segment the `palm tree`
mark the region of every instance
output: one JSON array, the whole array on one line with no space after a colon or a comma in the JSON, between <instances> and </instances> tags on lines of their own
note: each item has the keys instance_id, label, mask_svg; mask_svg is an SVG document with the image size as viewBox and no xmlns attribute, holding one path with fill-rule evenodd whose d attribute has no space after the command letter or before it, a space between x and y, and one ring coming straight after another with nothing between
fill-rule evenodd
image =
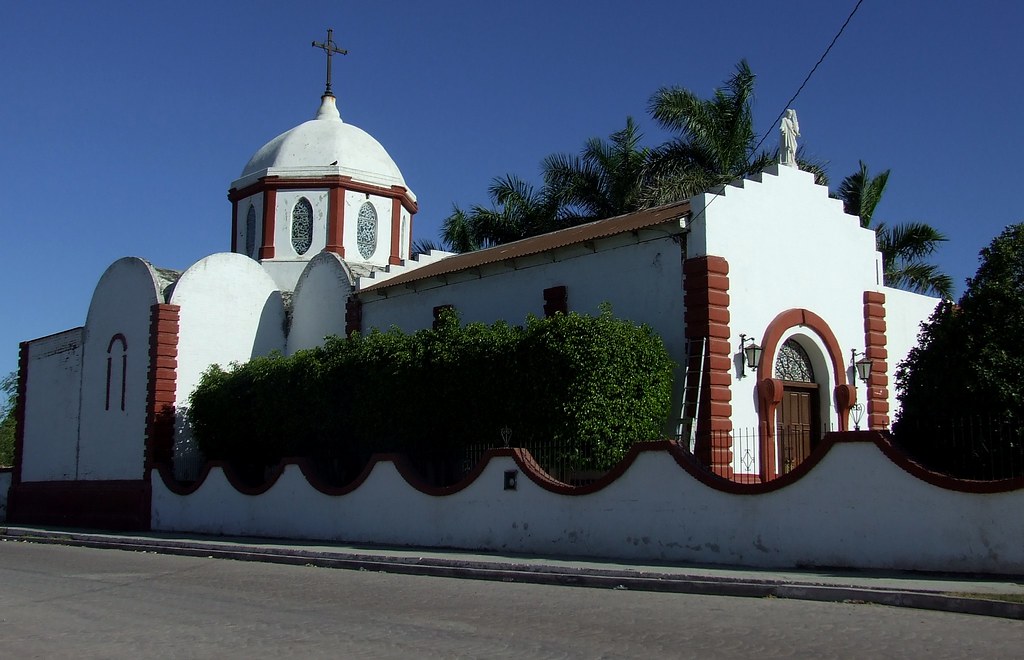
<instances>
[{"instance_id":1,"label":"palm tree","mask_svg":"<svg viewBox=\"0 0 1024 660\"><path fill-rule=\"evenodd\" d=\"M558 199L568 215L562 218L565 224L613 217L645 208L643 195L649 169L650 149L640 146L642 137L632 117L627 117L625 128L612 134L607 142L599 138L593 138L587 141L579 156L556 154L547 157L542 164L545 183L551 195Z\"/></svg>"},{"instance_id":2,"label":"palm tree","mask_svg":"<svg viewBox=\"0 0 1024 660\"><path fill-rule=\"evenodd\" d=\"M546 187L537 190L531 185L511 174L493 180L489 190L492 208L475 205L467 212L456 205L442 224L442 239L448 248L456 252L464 252L493 246L552 231L560 227L562 202Z\"/></svg>"},{"instance_id":3,"label":"palm tree","mask_svg":"<svg viewBox=\"0 0 1024 660\"><path fill-rule=\"evenodd\" d=\"M857 171L843 179L837 191L838 198L842 200L847 213L858 216L862 227L875 229L876 244L883 257L883 277L886 285L919 293L941 296L946 299L952 298L953 281L951 277L941 272L936 265L927 263L924 259L933 254L940 243L948 240L943 234L926 223L910 222L887 227L884 223L873 223L873 215L886 187L891 170L886 170L874 177L870 176L867 165L861 161Z\"/></svg>"},{"instance_id":4,"label":"palm tree","mask_svg":"<svg viewBox=\"0 0 1024 660\"><path fill-rule=\"evenodd\" d=\"M746 61L742 59L724 89L717 89L711 99L702 99L692 92L679 87L661 88L649 100L649 110L653 118L664 128L679 133L676 137L654 151L652 157L653 186L648 190L654 203L666 203L683 199L738 178L760 172L776 160L767 152L754 153L755 136L751 109L755 77Z\"/></svg>"}]
</instances>

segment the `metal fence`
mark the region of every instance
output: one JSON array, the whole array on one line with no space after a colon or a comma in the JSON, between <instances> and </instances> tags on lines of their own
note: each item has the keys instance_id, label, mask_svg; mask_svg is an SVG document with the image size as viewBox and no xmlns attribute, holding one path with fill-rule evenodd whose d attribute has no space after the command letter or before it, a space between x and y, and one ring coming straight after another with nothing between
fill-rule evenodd
<instances>
[{"instance_id":1,"label":"metal fence","mask_svg":"<svg viewBox=\"0 0 1024 660\"><path fill-rule=\"evenodd\" d=\"M607 474L607 469L597 469L607 457L598 453L601 449L596 449L591 445L581 446L575 443L557 440L516 442L513 446L525 448L548 474L559 481L576 486L587 485ZM488 449L505 447L504 443L480 443L466 447L462 468L464 474L470 472L477 464Z\"/></svg>"},{"instance_id":2,"label":"metal fence","mask_svg":"<svg viewBox=\"0 0 1024 660\"><path fill-rule=\"evenodd\" d=\"M764 460L773 461L771 471L762 468L762 440L758 428L740 428L722 431L707 431L695 434L692 441L689 437L677 440L680 447L693 455L697 463L711 472L714 455L721 461L723 450L731 449L732 456L730 480L741 483L761 483L764 474L769 473L780 476L793 470L807 459L824 436L833 429L829 426L824 426L819 430L806 425L776 426L770 442L771 455L763 456Z\"/></svg>"},{"instance_id":3,"label":"metal fence","mask_svg":"<svg viewBox=\"0 0 1024 660\"><path fill-rule=\"evenodd\" d=\"M955 477L976 480L999 480L1024 476L1024 429L1020 422L1008 417L970 416L917 423L897 422L893 427L893 443L914 460L928 469Z\"/></svg>"}]
</instances>

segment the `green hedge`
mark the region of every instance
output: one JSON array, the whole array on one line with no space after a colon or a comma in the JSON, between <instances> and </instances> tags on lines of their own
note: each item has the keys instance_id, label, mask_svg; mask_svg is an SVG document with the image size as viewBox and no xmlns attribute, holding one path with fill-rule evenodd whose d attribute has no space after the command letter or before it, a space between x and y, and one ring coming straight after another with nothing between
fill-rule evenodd
<instances>
[{"instance_id":1,"label":"green hedge","mask_svg":"<svg viewBox=\"0 0 1024 660\"><path fill-rule=\"evenodd\" d=\"M324 346L299 352L290 358L274 355L232 365L229 371L211 366L190 398L189 416L197 442L207 458L242 465L272 465L284 457L306 456L323 465L341 465L344 478L354 477L373 452L401 452L412 456L461 457L467 446L496 440L502 426L511 427L514 446L554 441L578 456L580 469L607 469L621 458L633 443L662 437L670 405L672 364L660 339L649 328L614 318L606 306L598 317L573 313L541 319L531 317L523 328L505 323L461 325L455 311L444 312L439 328L407 334L395 329L347 338L329 338Z\"/></svg>"}]
</instances>

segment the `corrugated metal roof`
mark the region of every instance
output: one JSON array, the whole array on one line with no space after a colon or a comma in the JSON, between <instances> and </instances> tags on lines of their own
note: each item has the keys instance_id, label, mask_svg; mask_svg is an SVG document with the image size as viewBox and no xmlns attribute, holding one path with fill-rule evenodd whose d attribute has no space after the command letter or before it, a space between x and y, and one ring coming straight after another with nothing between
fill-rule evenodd
<instances>
[{"instance_id":1,"label":"corrugated metal roof","mask_svg":"<svg viewBox=\"0 0 1024 660\"><path fill-rule=\"evenodd\" d=\"M481 250L464 253L434 262L370 286L360 291L376 291L411 282L470 269L485 265L536 254L568 246L654 226L683 217L691 210L689 200L572 227Z\"/></svg>"}]
</instances>

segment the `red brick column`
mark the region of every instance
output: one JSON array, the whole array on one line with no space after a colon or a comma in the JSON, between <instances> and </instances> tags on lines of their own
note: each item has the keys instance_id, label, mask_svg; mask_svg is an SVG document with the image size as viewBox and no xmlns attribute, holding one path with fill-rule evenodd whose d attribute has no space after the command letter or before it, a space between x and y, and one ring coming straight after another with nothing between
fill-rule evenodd
<instances>
[{"instance_id":1,"label":"red brick column","mask_svg":"<svg viewBox=\"0 0 1024 660\"><path fill-rule=\"evenodd\" d=\"M268 189L264 191L262 221L262 238L258 252L259 259L272 259L275 255L275 222L277 189Z\"/></svg>"},{"instance_id":2,"label":"red brick column","mask_svg":"<svg viewBox=\"0 0 1024 660\"><path fill-rule=\"evenodd\" d=\"M684 282L686 326L685 333L692 346L702 338L708 338L708 362L703 366L705 373L699 399L699 414L697 420L697 456L717 474L730 479L733 474L731 399L732 366L729 321L729 266L725 258L714 256L688 258L684 263ZM696 361L687 366L695 371L702 367ZM702 356L690 356L691 360L699 361Z\"/></svg>"},{"instance_id":3,"label":"red brick column","mask_svg":"<svg viewBox=\"0 0 1024 660\"><path fill-rule=\"evenodd\" d=\"M399 197L393 197L392 202L391 233L391 244L390 249L389 264L396 265L400 265L403 261L400 257L401 235L401 211L402 205Z\"/></svg>"},{"instance_id":4,"label":"red brick column","mask_svg":"<svg viewBox=\"0 0 1024 660\"><path fill-rule=\"evenodd\" d=\"M157 304L151 307L150 346L150 365L148 379L147 404L145 475L147 480L151 469L160 464L171 466L175 428L175 398L178 336L179 330L179 305Z\"/></svg>"},{"instance_id":5,"label":"red brick column","mask_svg":"<svg viewBox=\"0 0 1024 660\"><path fill-rule=\"evenodd\" d=\"M325 250L337 254L342 257L346 256L343 244L343 234L345 218L345 209L344 202L345 190L336 184L329 189L327 237Z\"/></svg>"},{"instance_id":6,"label":"red brick column","mask_svg":"<svg viewBox=\"0 0 1024 660\"><path fill-rule=\"evenodd\" d=\"M867 414L868 430L881 430L889 428L889 402L886 323L885 318L885 296L882 292L865 291L863 297L863 305L866 357L872 361L872 367L867 388Z\"/></svg>"}]
</instances>

